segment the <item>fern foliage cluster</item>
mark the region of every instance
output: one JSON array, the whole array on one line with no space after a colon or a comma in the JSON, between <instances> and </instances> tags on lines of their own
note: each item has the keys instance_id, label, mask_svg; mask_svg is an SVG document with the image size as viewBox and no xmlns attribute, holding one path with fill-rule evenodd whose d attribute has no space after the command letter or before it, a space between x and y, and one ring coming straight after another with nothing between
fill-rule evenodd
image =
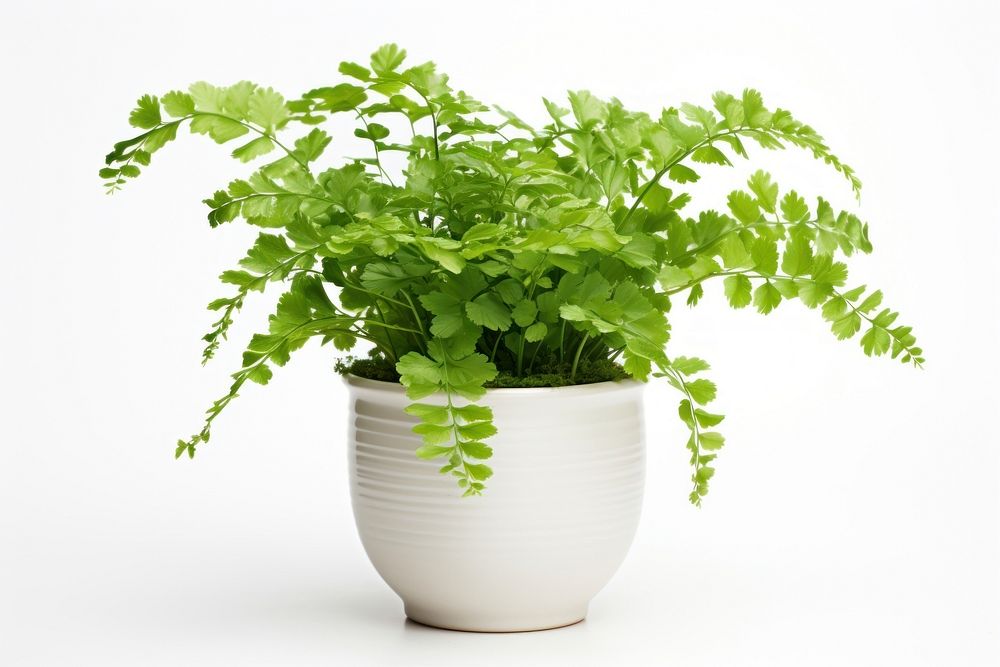
<instances>
[{"instance_id":1,"label":"fern foliage cluster","mask_svg":"<svg viewBox=\"0 0 1000 667\"><path fill-rule=\"evenodd\" d=\"M853 169L834 155L818 132L783 109L767 108L758 92L716 93L705 106L684 104L650 115L582 91L570 92L565 103L543 100L550 121L538 128L500 106L489 106L454 88L433 63L405 65L405 51L389 43L373 53L368 64L340 63L341 80L291 99L247 81L224 87L197 82L187 90L142 96L128 120L142 132L113 146L100 173L109 191L118 191L150 165L153 155L186 129L228 146L233 157L255 169L206 197L209 224L216 228L241 219L261 232L238 266L220 274L227 292L208 306L218 316L205 336L204 362L212 357L247 299L276 286L281 292L266 329L251 338L229 391L212 405L200 431L178 443L176 454L192 456L210 437L214 421L248 381L264 385L295 351L314 338L346 355L364 340L377 358L394 366L407 390L424 444L415 455L440 461L466 495L480 494L490 476L488 440L496 431L489 408L476 404L497 374L528 376L541 366L562 368L572 381L583 363L610 359L639 381L661 376L680 393L679 416L690 431L691 501L698 505L706 493L724 437L714 429L724 418L705 409L717 393L704 360L669 354L670 309L695 304L716 284L733 308L752 308L765 315L793 299L818 312L839 339L858 337L865 355L888 355L919 366L924 358L909 327L897 323L897 313L882 305L882 292L850 283L844 258L872 251L867 223L827 202L780 186L769 174L759 170L714 209L694 211L685 186L749 158L753 150L803 149L841 174L855 194L862 187ZM330 159L325 120L346 113L369 150L361 157Z\"/></svg>"}]
</instances>

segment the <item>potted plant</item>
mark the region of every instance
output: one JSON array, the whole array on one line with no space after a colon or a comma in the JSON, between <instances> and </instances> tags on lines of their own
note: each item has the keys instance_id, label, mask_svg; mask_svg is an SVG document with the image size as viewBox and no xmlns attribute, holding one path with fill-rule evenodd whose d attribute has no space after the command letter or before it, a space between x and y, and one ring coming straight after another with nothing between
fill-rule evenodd
<instances>
[{"instance_id":1,"label":"potted plant","mask_svg":"<svg viewBox=\"0 0 1000 667\"><path fill-rule=\"evenodd\" d=\"M576 622L622 560L636 528L643 487L642 387L652 377L662 378L679 392L679 416L690 431L691 503L701 504L725 439L714 429L724 418L703 408L716 396L704 360L667 354L671 307L697 304L709 284L719 282L733 308L752 307L764 315L793 298L820 312L839 339L860 335L865 355L890 355L919 366L924 361L909 327L899 325L879 292L847 285L847 266L836 258L872 250L866 223L819 198L813 205L793 190L782 192L769 174L759 170L717 210L692 213L683 186L749 155L748 148L803 148L841 174L856 194L861 185L853 170L832 153L818 133L782 109L769 110L755 90L713 95L711 108L685 104L651 116L581 91L569 93L569 108L544 100L551 122L538 129L502 107L489 107L453 88L432 63L404 67L405 51L390 43L373 52L369 66L341 62L343 82L310 90L295 101L246 81L223 88L200 82L185 91L141 98L129 121L143 132L115 145L100 173L113 193L141 171L182 126L234 147L232 155L243 163L265 158L249 178L235 180L205 200L213 228L240 218L263 229L238 268L221 273L230 293L208 305L218 318L205 336L204 362L210 360L247 298L277 282L283 289L266 331L252 336L229 391L209 408L203 428L177 444L176 456L191 456L209 440L214 422L247 382L263 384L313 337L337 350L351 396L350 459L352 499L361 539L376 569L402 598L411 619L442 627L477 630L537 630ZM367 155L320 167L331 137L319 126L336 114L350 115ZM305 125L291 141L278 135ZM368 355L344 356L366 346Z\"/></svg>"}]
</instances>

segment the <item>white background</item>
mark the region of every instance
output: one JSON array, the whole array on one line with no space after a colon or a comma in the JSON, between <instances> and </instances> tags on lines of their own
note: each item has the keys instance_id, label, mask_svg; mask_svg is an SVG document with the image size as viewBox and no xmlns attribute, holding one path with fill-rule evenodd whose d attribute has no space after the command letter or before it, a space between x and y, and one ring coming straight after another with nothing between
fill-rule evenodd
<instances>
[{"instance_id":1,"label":"white background","mask_svg":"<svg viewBox=\"0 0 1000 667\"><path fill-rule=\"evenodd\" d=\"M2 241L0 414L0 665L997 665L998 653L998 319L997 110L1000 104L995 11L991 2L714 2L708 3L334 3L17 3L0 8ZM212 319L203 304L225 293L214 277L234 264L255 233L236 225L210 231L200 199L246 170L208 140L184 134L120 195L105 197L96 173L112 143L132 134L126 116L140 93L161 93L199 79L225 84L247 77L294 95L335 81L340 59L362 60L385 40L404 44L414 60L435 59L457 87L542 122L540 98L583 87L650 111L685 101L706 104L713 90L752 86L818 128L866 182L859 213L871 223L875 254L851 261L853 281L881 286L928 353L925 371L864 357L856 342L836 342L817 313L792 302L767 318L727 309L717 284L700 308L675 312L672 351L711 359L728 442L704 510L689 507L683 429L675 417L676 398L660 385L648 388L649 492L638 536L628 559L580 625L552 632L492 636L436 631L404 622L400 604L366 561L352 524L345 473L345 393L326 348L309 347L266 388L251 387L219 422L213 442L193 461L172 460L174 441L196 429L204 406L224 389L244 342L272 309L269 296L253 298L228 347L205 370L199 366L200 336ZM696 190L696 207L714 207L759 164L773 170L780 183L854 207L846 184L801 153L759 155L756 164L716 170Z\"/></svg>"}]
</instances>

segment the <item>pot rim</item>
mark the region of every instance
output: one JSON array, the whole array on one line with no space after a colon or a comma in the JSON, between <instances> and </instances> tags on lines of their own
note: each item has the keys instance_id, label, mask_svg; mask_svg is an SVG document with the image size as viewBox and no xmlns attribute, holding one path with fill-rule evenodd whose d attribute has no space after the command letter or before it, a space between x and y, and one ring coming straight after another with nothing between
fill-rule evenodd
<instances>
[{"instance_id":1,"label":"pot rim","mask_svg":"<svg viewBox=\"0 0 1000 667\"><path fill-rule=\"evenodd\" d=\"M519 395L546 394L573 395L607 393L622 391L632 391L643 388L646 383L629 378L628 379L555 387L486 388L487 395ZM404 393L405 389L403 385L397 382L390 382L365 378L348 373L341 376L344 381L348 386L398 394Z\"/></svg>"}]
</instances>

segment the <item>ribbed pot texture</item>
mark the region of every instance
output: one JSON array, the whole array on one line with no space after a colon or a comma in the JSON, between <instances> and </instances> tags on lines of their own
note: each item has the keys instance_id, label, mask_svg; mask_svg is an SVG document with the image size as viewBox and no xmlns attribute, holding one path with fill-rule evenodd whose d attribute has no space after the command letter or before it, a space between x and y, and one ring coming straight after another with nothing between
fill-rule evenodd
<instances>
[{"instance_id":1,"label":"ribbed pot texture","mask_svg":"<svg viewBox=\"0 0 1000 667\"><path fill-rule=\"evenodd\" d=\"M437 472L442 463L419 460L414 453L421 439L410 431L417 420L402 411L410 402L400 385L347 376L350 398L349 466L353 508L362 544L379 574L403 600L406 615L416 622L444 628L475 631L523 631L561 627L584 619L590 599L608 582L626 555L639 520L645 472L641 382L623 381L559 388L489 390L480 403L492 408L499 433L488 440L495 452L489 464L495 472L482 496L462 498L454 478Z\"/></svg>"}]
</instances>

